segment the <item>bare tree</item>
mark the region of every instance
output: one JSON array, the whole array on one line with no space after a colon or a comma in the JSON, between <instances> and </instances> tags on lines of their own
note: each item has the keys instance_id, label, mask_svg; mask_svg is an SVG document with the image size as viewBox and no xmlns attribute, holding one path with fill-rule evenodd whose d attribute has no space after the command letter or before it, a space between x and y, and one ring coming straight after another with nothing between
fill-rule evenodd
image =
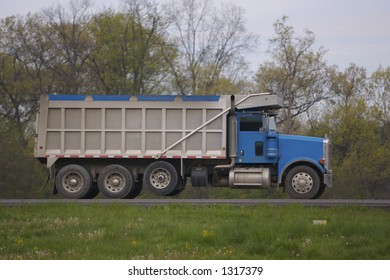
<instances>
[{"instance_id":1,"label":"bare tree","mask_svg":"<svg viewBox=\"0 0 390 280\"><path fill-rule=\"evenodd\" d=\"M45 30L38 33L42 44L41 60L45 67L58 77L57 82L62 81L62 83L58 83L53 90L63 92L80 93L83 89L83 76L85 73L85 65L88 58L93 47L93 42L89 35L88 26L92 16L89 12L91 5L89 0L74 0L69 3L68 9L59 4L56 7L47 9L43 11L43 18L45 22Z\"/></svg>"},{"instance_id":2,"label":"bare tree","mask_svg":"<svg viewBox=\"0 0 390 280\"><path fill-rule=\"evenodd\" d=\"M26 144L24 140L26 129L35 116L39 95L44 91L42 67L39 61L30 55L31 51L28 47L33 37L30 26L36 21L36 17L30 15L26 17L18 16L10 17L0 20L0 113L0 117L9 121L19 130L19 134L21 138L21 143Z\"/></svg>"},{"instance_id":3,"label":"bare tree","mask_svg":"<svg viewBox=\"0 0 390 280\"><path fill-rule=\"evenodd\" d=\"M247 32L242 9L232 4L226 4L219 9L216 9L211 0L177 0L171 2L167 7L167 12L172 23L171 28L171 33L173 37L173 44L178 48L178 58L175 64L171 64L171 68L175 78L175 82L180 93L185 94L190 93L195 94L204 93L208 93L223 75L226 74L228 69L233 69L243 59L242 55L253 48L257 41L257 37Z\"/></svg>"},{"instance_id":4,"label":"bare tree","mask_svg":"<svg viewBox=\"0 0 390 280\"><path fill-rule=\"evenodd\" d=\"M297 117L306 112L316 104L328 97L329 80L327 68L324 58L326 52L322 47L314 51L315 36L313 32L309 31L305 31L303 36L295 36L293 27L287 25L287 17L283 17L274 24L275 36L270 39L270 44L269 53L272 59L261 64L256 76L258 87L260 91L267 91L283 95L285 103L285 108L280 116L282 125L284 132L289 133L293 131Z\"/></svg>"}]
</instances>

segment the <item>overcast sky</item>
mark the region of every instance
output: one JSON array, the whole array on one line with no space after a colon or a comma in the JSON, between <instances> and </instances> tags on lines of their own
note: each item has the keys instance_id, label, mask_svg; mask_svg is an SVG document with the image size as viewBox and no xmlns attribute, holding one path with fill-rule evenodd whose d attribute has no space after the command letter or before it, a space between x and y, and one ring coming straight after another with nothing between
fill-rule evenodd
<instances>
[{"instance_id":1,"label":"overcast sky","mask_svg":"<svg viewBox=\"0 0 390 280\"><path fill-rule=\"evenodd\" d=\"M380 64L384 67L390 66L390 0L266 0L212 0L217 4L221 2L231 2L244 8L247 21L247 26L250 31L260 36L259 47L256 54L251 55L252 68L257 69L259 64L266 59L266 51L269 37L273 34L273 23L284 15L289 17L289 23L299 35L304 28L313 31L317 39L317 46L322 46L329 51L325 56L329 64L337 64L341 70L345 68L351 63L366 67L370 71L375 71ZM65 4L69 1L47 0L0 0L0 18L17 14L25 14L39 11L43 8L49 7L59 2ZM120 0L90 0L99 6L120 2ZM164 0L157 0L157 2L164 2Z\"/></svg>"}]
</instances>

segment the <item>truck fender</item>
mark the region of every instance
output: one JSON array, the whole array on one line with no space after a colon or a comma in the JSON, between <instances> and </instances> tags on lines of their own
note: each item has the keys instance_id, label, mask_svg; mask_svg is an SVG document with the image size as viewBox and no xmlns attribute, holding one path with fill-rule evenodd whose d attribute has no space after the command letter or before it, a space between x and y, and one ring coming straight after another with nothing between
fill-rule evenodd
<instances>
[{"instance_id":1,"label":"truck fender","mask_svg":"<svg viewBox=\"0 0 390 280\"><path fill-rule=\"evenodd\" d=\"M307 158L296 158L283 165L278 167L278 185L283 184L282 180L285 175L286 175L286 171L295 166L302 165L306 165L314 167L317 172L319 173L321 179L323 176L320 174L324 174L325 171L323 167L320 163L312 160L313 159Z\"/></svg>"}]
</instances>

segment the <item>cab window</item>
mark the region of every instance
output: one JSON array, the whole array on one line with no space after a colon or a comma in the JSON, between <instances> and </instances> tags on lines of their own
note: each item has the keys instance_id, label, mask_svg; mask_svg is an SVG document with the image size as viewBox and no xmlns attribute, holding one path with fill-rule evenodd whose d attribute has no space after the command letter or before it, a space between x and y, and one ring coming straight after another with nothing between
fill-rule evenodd
<instances>
[{"instance_id":1,"label":"cab window","mask_svg":"<svg viewBox=\"0 0 390 280\"><path fill-rule=\"evenodd\" d=\"M240 118L240 131L259 131L263 126L262 119L260 116L250 115L245 115Z\"/></svg>"}]
</instances>

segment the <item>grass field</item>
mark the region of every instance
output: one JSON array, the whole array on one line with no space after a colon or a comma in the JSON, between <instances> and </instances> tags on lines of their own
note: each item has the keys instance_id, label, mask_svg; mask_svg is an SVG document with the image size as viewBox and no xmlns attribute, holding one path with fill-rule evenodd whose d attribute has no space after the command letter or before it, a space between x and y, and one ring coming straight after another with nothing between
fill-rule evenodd
<instances>
[{"instance_id":1,"label":"grass field","mask_svg":"<svg viewBox=\"0 0 390 280\"><path fill-rule=\"evenodd\" d=\"M43 205L12 207L0 207L0 259L277 259L390 259L390 211L385 209L375 209L359 207L313 208L296 205L279 207L267 205L249 206L242 207L220 205L206 206L169 205L165 206L88 205ZM313 220L328 220L326 225L313 224Z\"/></svg>"}]
</instances>

